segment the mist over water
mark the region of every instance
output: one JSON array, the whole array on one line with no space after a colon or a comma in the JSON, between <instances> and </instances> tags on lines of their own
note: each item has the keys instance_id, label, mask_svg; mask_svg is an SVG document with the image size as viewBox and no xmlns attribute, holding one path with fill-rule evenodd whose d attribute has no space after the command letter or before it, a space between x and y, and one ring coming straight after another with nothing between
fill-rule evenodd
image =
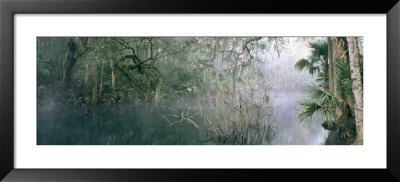
<instances>
[{"instance_id":1,"label":"mist over water","mask_svg":"<svg viewBox=\"0 0 400 182\"><path fill-rule=\"evenodd\" d=\"M201 140L205 141L206 137L201 135L194 127L187 123L182 123L175 126L170 126L160 115L160 113L168 113L171 105L174 105L174 100L169 103L165 103L166 107L155 107L154 103L142 104L123 104L112 109L99 107L96 112L88 114L84 111L78 111L72 112L65 109L48 114L40 112L38 114L38 144L59 144L63 145L72 144L84 145L91 144L143 145L172 144L191 145L214 144L211 142L202 142ZM322 118L317 117L309 124L300 123L296 118L297 101L301 100L304 96L299 90L292 90L290 91L280 92L273 105L273 115L276 120L272 124L274 135L271 140L270 144L279 145L302 145L306 144L319 145L324 144L327 136L328 132L321 127Z\"/></svg>"},{"instance_id":2,"label":"mist over water","mask_svg":"<svg viewBox=\"0 0 400 182\"><path fill-rule=\"evenodd\" d=\"M152 101L135 100L122 102L113 106L108 106L104 104L99 104L95 107L82 108L65 104L66 96L53 90L47 90L46 94L38 93L38 99L47 103L47 99L56 104L50 108L42 107L38 109L37 128L37 144L42 145L140 145L163 145L244 144L300 145L323 145L329 133L320 126L325 119L317 114L309 124L301 123L296 115L300 102L306 98L304 88L308 85L313 85L315 78L306 72L300 72L293 69L296 61L307 56L310 51L304 38L287 38L288 42L287 48L278 53L272 49L258 56L268 60L262 64L257 63L254 67L259 68L265 76L262 80L257 80L249 86L237 86L237 88L221 84L221 88L217 87L216 91L202 95L170 96L156 103ZM243 118L248 119L249 125L244 135L235 130L242 127L242 122L231 128L225 121ZM220 73L224 71L222 62L216 62L216 69ZM264 125L250 122L258 118L263 118ZM220 119L215 123L211 123L212 117ZM227 133L233 133L232 136L219 136ZM266 113L257 114L256 108ZM236 96L231 96L234 88ZM203 73L204 80L207 75Z\"/></svg>"},{"instance_id":3,"label":"mist over water","mask_svg":"<svg viewBox=\"0 0 400 182\"><path fill-rule=\"evenodd\" d=\"M317 118L314 118L314 120L308 124L300 123L297 118L296 113L297 108L298 110L298 101L302 100L305 95L301 91L297 90L292 90L279 93L279 95L276 100L274 104L274 109L277 120L276 125L278 129L277 136L273 139L273 144L288 145L305 145L303 144L319 145L324 144L327 136L328 132L321 127L321 117Z\"/></svg>"},{"instance_id":4,"label":"mist over water","mask_svg":"<svg viewBox=\"0 0 400 182\"><path fill-rule=\"evenodd\" d=\"M314 81L314 77L305 72L299 72L294 69L294 65L296 61L307 56L311 50L307 46L307 38L289 38L289 49L285 51L279 56L272 51L271 58L275 60L272 63L272 70L278 69L277 73L279 77L284 78L283 81L274 80L275 84L280 85L280 90L276 92L276 99L273 104L274 108L274 115L276 118L277 135L271 144L286 145L323 145L328 135L328 131L323 129L320 125L326 120L320 115L316 114L310 123L301 123L296 116L297 111L300 107L298 102L305 100L307 96L304 89L307 85L315 85ZM271 65L266 65L267 71Z\"/></svg>"}]
</instances>

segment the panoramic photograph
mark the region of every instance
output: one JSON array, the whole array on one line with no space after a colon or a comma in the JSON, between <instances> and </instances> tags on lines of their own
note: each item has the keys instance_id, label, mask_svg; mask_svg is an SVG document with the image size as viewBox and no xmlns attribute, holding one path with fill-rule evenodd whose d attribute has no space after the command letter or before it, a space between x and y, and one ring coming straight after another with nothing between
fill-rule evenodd
<instances>
[{"instance_id":1,"label":"panoramic photograph","mask_svg":"<svg viewBox=\"0 0 400 182\"><path fill-rule=\"evenodd\" d=\"M363 37L180 37L37 37L36 43L37 103L37 145L363 145Z\"/></svg>"}]
</instances>

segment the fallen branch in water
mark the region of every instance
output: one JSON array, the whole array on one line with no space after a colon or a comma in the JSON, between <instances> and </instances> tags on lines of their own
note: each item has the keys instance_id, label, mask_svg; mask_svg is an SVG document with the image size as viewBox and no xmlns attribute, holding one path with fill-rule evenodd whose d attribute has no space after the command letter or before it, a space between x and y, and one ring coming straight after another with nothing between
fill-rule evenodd
<instances>
[{"instance_id":1,"label":"fallen branch in water","mask_svg":"<svg viewBox=\"0 0 400 182\"><path fill-rule=\"evenodd\" d=\"M190 124L191 124L196 128L199 130L200 129L197 123L190 118L190 117L186 115L186 117L184 111L182 111L180 115L176 114L170 114L160 115L165 119L166 119L169 124L169 126L172 126L177 123L181 123L185 121ZM178 120L177 120L173 122L172 122L165 116L169 116L174 117L180 119ZM171 109L176 113L178 113L178 111L174 108L172 107Z\"/></svg>"}]
</instances>

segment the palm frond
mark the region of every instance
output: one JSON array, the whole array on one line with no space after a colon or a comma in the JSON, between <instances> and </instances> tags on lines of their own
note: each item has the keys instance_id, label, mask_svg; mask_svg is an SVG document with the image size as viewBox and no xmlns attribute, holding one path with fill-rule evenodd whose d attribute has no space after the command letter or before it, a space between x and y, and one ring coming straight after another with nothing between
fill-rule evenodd
<instances>
[{"instance_id":1,"label":"palm frond","mask_svg":"<svg viewBox=\"0 0 400 182\"><path fill-rule=\"evenodd\" d=\"M295 69L299 71L301 71L305 69L310 69L308 68L312 67L312 65L309 60L305 59L301 59L297 61L295 65Z\"/></svg>"},{"instance_id":2,"label":"palm frond","mask_svg":"<svg viewBox=\"0 0 400 182\"><path fill-rule=\"evenodd\" d=\"M318 42L313 42L309 43L309 47L314 50L312 50L312 57L318 58L318 60L326 60L328 56L328 45L326 41L316 41Z\"/></svg>"},{"instance_id":3,"label":"palm frond","mask_svg":"<svg viewBox=\"0 0 400 182\"><path fill-rule=\"evenodd\" d=\"M311 54L308 58L309 59L301 59L296 62L295 67L298 71L301 71L308 68L309 74L313 75L315 72L319 73L322 71L319 69L324 68L321 70L326 70L327 66L328 66L327 62L328 50L327 42L325 41L316 41L318 42L313 42L309 43L309 47L312 49Z\"/></svg>"},{"instance_id":4,"label":"palm frond","mask_svg":"<svg viewBox=\"0 0 400 182\"><path fill-rule=\"evenodd\" d=\"M317 77L316 81L323 82L327 81L325 80L326 78L325 77L325 73L321 72L319 72L317 76Z\"/></svg>"},{"instance_id":5,"label":"palm frond","mask_svg":"<svg viewBox=\"0 0 400 182\"><path fill-rule=\"evenodd\" d=\"M299 111L297 115L301 122L304 122L309 123L312 119L312 118L316 112L317 112L323 107L317 103L310 101L304 101L299 103L301 105L301 109L297 110Z\"/></svg>"},{"instance_id":6,"label":"palm frond","mask_svg":"<svg viewBox=\"0 0 400 182\"><path fill-rule=\"evenodd\" d=\"M341 95L343 98L347 96L352 94L352 85L351 76L350 67L349 63L344 62L339 59L338 58L335 62L335 66L336 72L335 79L337 80L336 85L340 90Z\"/></svg>"},{"instance_id":7,"label":"palm frond","mask_svg":"<svg viewBox=\"0 0 400 182\"><path fill-rule=\"evenodd\" d=\"M324 105L330 108L342 107L341 99L336 97L328 92L320 88L312 86L309 86L307 89L308 95L310 99L322 102Z\"/></svg>"},{"instance_id":8,"label":"palm frond","mask_svg":"<svg viewBox=\"0 0 400 182\"><path fill-rule=\"evenodd\" d=\"M328 121L329 121L333 120L332 113L330 109L322 105L312 101L307 100L299 103L301 105L301 109L299 109L297 115L300 121L301 122L305 122L303 123L309 124L314 116L315 115L319 113L325 116Z\"/></svg>"},{"instance_id":9,"label":"palm frond","mask_svg":"<svg viewBox=\"0 0 400 182\"><path fill-rule=\"evenodd\" d=\"M315 72L320 73L320 68L317 66L313 66L309 68L309 73L310 75L314 75Z\"/></svg>"},{"instance_id":10,"label":"palm frond","mask_svg":"<svg viewBox=\"0 0 400 182\"><path fill-rule=\"evenodd\" d=\"M303 101L299 103L301 107L298 111L297 115L301 123L302 122L309 122L313 119L312 118L316 113L320 113L325 116L328 121L334 120L333 119L333 114L336 108L340 108L344 107L343 102L343 100L334 96L320 88L313 86L309 86L305 91L307 92L308 96L308 100Z\"/></svg>"}]
</instances>

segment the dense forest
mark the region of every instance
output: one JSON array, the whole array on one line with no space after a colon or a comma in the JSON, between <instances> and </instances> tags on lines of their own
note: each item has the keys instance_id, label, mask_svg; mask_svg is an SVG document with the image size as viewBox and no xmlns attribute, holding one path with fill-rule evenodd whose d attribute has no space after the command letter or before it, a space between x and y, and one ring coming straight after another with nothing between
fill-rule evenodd
<instances>
[{"instance_id":1,"label":"dense forest","mask_svg":"<svg viewBox=\"0 0 400 182\"><path fill-rule=\"evenodd\" d=\"M363 37L167 37L37 37L37 144L42 145L208 145L225 144L229 145L307 144L363 144Z\"/></svg>"}]
</instances>

